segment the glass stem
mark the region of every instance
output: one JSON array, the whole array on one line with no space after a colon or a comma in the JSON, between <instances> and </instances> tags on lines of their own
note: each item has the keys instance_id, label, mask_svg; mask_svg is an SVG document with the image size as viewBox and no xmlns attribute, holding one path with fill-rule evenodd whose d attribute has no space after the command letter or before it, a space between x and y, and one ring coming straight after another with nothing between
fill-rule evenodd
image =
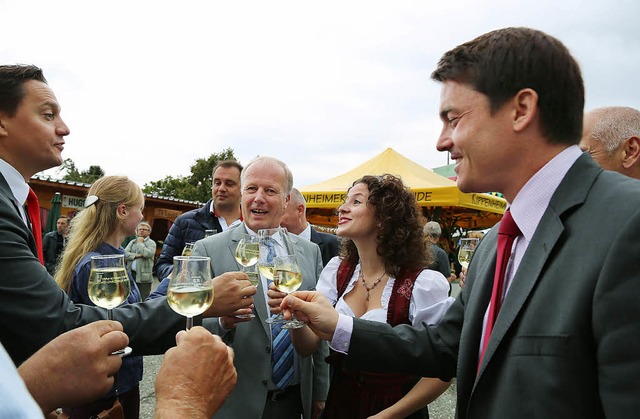
<instances>
[{"instance_id":1,"label":"glass stem","mask_svg":"<svg viewBox=\"0 0 640 419\"><path fill-rule=\"evenodd\" d=\"M113 316L112 309L108 308L110 309L107 309L108 316L108 320L113 320Z\"/></svg>"},{"instance_id":2,"label":"glass stem","mask_svg":"<svg viewBox=\"0 0 640 419\"><path fill-rule=\"evenodd\" d=\"M186 320L186 330L190 330L193 326L193 317L187 317Z\"/></svg>"}]
</instances>

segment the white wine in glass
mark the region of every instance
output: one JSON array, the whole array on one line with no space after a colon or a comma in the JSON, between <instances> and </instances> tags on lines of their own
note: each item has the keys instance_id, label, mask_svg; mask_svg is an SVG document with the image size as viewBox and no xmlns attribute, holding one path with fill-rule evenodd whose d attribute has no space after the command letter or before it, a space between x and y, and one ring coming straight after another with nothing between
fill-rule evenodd
<instances>
[{"instance_id":1,"label":"white wine in glass","mask_svg":"<svg viewBox=\"0 0 640 419\"><path fill-rule=\"evenodd\" d=\"M235 256L236 261L242 266L242 272L248 275L250 282L252 277L257 279L258 274L255 269L255 266L259 258L259 240L257 236L252 236L248 234L243 234L236 247ZM241 318L254 318L255 314L250 313L246 314L239 314L234 317ZM252 282L253 285L258 286L257 280Z\"/></svg>"},{"instance_id":2,"label":"white wine in glass","mask_svg":"<svg viewBox=\"0 0 640 419\"><path fill-rule=\"evenodd\" d=\"M258 269L261 275L270 282L274 280L274 259L278 253L289 255L294 255L294 249L287 231L285 227L276 227L278 228L262 229L258 230L259 243L260 249L259 254ZM281 313L276 316L267 318L265 322L269 324L276 322L279 323L285 323L286 321Z\"/></svg>"},{"instance_id":3,"label":"white wine in glass","mask_svg":"<svg viewBox=\"0 0 640 419\"><path fill-rule=\"evenodd\" d=\"M260 279L259 274L255 268L255 266L254 265L254 269L249 269L245 271L251 284L257 287L259 283Z\"/></svg>"},{"instance_id":4,"label":"white wine in glass","mask_svg":"<svg viewBox=\"0 0 640 419\"><path fill-rule=\"evenodd\" d=\"M90 264L91 268L88 284L88 294L91 301L97 306L107 309L108 320L113 320L113 316L112 309L120 305L128 299L130 292L130 285L129 278L124 263L124 255L120 254L108 255L92 256ZM112 353L122 356L128 355L132 351L130 347L126 347Z\"/></svg>"},{"instance_id":5,"label":"white wine in glass","mask_svg":"<svg viewBox=\"0 0 640 419\"><path fill-rule=\"evenodd\" d=\"M189 243L185 243L185 245L182 251L181 255L184 256L191 256L193 252L193 248L195 244L196 243L190 242Z\"/></svg>"},{"instance_id":6,"label":"white wine in glass","mask_svg":"<svg viewBox=\"0 0 640 419\"><path fill-rule=\"evenodd\" d=\"M458 256L458 260L461 265L466 269L469 264L476 246L479 240L480 239L474 238L460 239L460 244Z\"/></svg>"},{"instance_id":7,"label":"white wine in glass","mask_svg":"<svg viewBox=\"0 0 640 419\"><path fill-rule=\"evenodd\" d=\"M259 240L257 236L253 236L246 234L243 235L236 248L235 254L235 258L238 263L243 267L247 267L255 265L258 261L259 257Z\"/></svg>"},{"instance_id":8,"label":"white wine in glass","mask_svg":"<svg viewBox=\"0 0 640 419\"><path fill-rule=\"evenodd\" d=\"M274 281L274 269L273 264L266 264L266 261L265 263L261 263L258 267L260 274L270 281Z\"/></svg>"},{"instance_id":9,"label":"white wine in glass","mask_svg":"<svg viewBox=\"0 0 640 419\"><path fill-rule=\"evenodd\" d=\"M288 294L299 289L302 283L302 275L295 255L286 255L284 256L276 256L274 259L274 284L277 289L282 292ZM291 320L285 323L281 328L288 329L294 329L303 327L306 323L297 320L293 314Z\"/></svg>"},{"instance_id":10,"label":"white wine in glass","mask_svg":"<svg viewBox=\"0 0 640 419\"><path fill-rule=\"evenodd\" d=\"M173 310L187 318L186 325L188 331L193 325L193 317L202 314L210 307L213 302L214 295L213 286L211 275L210 258L197 256L175 256L173 270L171 274L167 292L167 301L169 305Z\"/></svg>"}]
</instances>

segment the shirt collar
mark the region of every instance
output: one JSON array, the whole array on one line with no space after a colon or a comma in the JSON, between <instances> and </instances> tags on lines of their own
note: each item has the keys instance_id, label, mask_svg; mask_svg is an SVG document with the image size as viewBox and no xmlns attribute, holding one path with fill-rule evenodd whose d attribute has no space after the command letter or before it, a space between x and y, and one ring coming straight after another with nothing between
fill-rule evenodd
<instances>
[{"instance_id":1,"label":"shirt collar","mask_svg":"<svg viewBox=\"0 0 640 419\"><path fill-rule=\"evenodd\" d=\"M530 242L536 230L538 225L548 206L553 195L568 171L583 152L577 145L572 145L561 152L552 159L529 179L523 187L518 193L509 207L514 220L527 241Z\"/></svg>"},{"instance_id":2,"label":"shirt collar","mask_svg":"<svg viewBox=\"0 0 640 419\"><path fill-rule=\"evenodd\" d=\"M29 185L24 180L21 174L12 166L2 159L0 157L0 171L5 179L14 197L20 205L24 205L25 202L29 193Z\"/></svg>"},{"instance_id":3,"label":"shirt collar","mask_svg":"<svg viewBox=\"0 0 640 419\"><path fill-rule=\"evenodd\" d=\"M307 223L307 227L299 234L299 236L310 241L311 239L311 224L309 223Z\"/></svg>"}]
</instances>

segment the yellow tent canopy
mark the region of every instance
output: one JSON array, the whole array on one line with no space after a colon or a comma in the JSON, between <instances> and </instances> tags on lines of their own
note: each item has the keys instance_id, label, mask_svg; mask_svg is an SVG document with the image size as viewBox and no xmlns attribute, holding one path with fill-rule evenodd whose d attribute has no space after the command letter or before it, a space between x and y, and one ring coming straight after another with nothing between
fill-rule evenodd
<instances>
[{"instance_id":1,"label":"yellow tent canopy","mask_svg":"<svg viewBox=\"0 0 640 419\"><path fill-rule=\"evenodd\" d=\"M455 181L442 176L412 161L391 148L386 150L364 163L341 175L320 183L306 186L300 189L307 202L307 219L314 224L334 228L337 224L336 210L345 199L347 190L355 180L365 175L375 175L390 174L400 177L403 181L414 193L427 218L437 220L444 224L467 229L490 227L499 221L506 208L506 200L492 195L481 193L464 193L459 190Z\"/></svg>"}]
</instances>

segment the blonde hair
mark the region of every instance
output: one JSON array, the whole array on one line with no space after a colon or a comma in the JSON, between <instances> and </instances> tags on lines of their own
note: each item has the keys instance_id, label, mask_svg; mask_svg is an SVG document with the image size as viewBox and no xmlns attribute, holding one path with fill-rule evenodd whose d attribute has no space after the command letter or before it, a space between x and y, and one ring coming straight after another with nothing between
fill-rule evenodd
<instances>
[{"instance_id":1,"label":"blonde hair","mask_svg":"<svg viewBox=\"0 0 640 419\"><path fill-rule=\"evenodd\" d=\"M115 230L122 219L116 208L123 204L129 207L142 207L144 203L144 196L139 186L125 176L106 176L97 180L89 189L88 196L97 196L98 200L93 204L82 210L72 221L67 244L61 256L61 261L54 274L54 278L57 283L65 292L69 292L71 286L74 270L79 261L87 254L92 251L101 243Z\"/></svg>"}]
</instances>

